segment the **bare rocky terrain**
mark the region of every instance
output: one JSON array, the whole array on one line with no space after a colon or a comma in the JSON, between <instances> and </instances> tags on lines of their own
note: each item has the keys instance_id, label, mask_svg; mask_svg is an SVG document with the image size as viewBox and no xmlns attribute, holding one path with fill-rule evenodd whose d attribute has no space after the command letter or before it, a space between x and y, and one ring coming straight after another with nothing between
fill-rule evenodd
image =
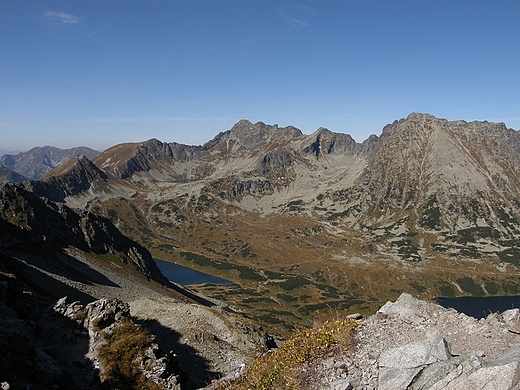
<instances>
[{"instance_id":1,"label":"bare rocky terrain","mask_svg":"<svg viewBox=\"0 0 520 390\"><path fill-rule=\"evenodd\" d=\"M303 369L305 373L305 388L318 390L373 389L387 390L439 389L520 389L520 312L518 308L501 313L490 314L487 318L479 320L435 304L419 300L408 294L403 294L394 302L388 302L373 315L361 321L353 346L345 353L328 357L322 360L313 361Z\"/></svg>"}]
</instances>

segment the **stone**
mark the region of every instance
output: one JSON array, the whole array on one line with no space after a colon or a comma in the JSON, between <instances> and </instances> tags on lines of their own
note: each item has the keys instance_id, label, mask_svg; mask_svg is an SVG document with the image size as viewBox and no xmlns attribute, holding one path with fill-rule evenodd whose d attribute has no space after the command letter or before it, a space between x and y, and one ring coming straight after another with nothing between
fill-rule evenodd
<instances>
[{"instance_id":1,"label":"stone","mask_svg":"<svg viewBox=\"0 0 520 390\"><path fill-rule=\"evenodd\" d=\"M421 371L421 367L405 368L392 368L382 367L379 372L379 376L378 387L379 390L392 390L407 389L410 384L413 380L416 375Z\"/></svg>"},{"instance_id":2,"label":"stone","mask_svg":"<svg viewBox=\"0 0 520 390\"><path fill-rule=\"evenodd\" d=\"M420 322L429 315L429 305L427 302L421 301L407 293L402 293L394 303L389 301L379 309L377 313L381 315L402 317L408 319L413 322Z\"/></svg>"},{"instance_id":3,"label":"stone","mask_svg":"<svg viewBox=\"0 0 520 390\"><path fill-rule=\"evenodd\" d=\"M439 361L448 360L451 356L448 344L442 337L434 337L426 340L408 344L388 350L383 352L379 358L379 367L396 368L415 368L434 363Z\"/></svg>"},{"instance_id":4,"label":"stone","mask_svg":"<svg viewBox=\"0 0 520 390\"><path fill-rule=\"evenodd\" d=\"M337 380L330 383L330 390L353 390L354 388L352 384L351 384L349 380Z\"/></svg>"},{"instance_id":5,"label":"stone","mask_svg":"<svg viewBox=\"0 0 520 390\"><path fill-rule=\"evenodd\" d=\"M443 389L456 379L467 373L479 368L482 364L481 358L477 356L467 356L463 357L455 357L445 361L434 363L424 368L414 379L412 385L410 386L410 390L414 390L429 389L433 390L438 389Z\"/></svg>"},{"instance_id":6,"label":"stone","mask_svg":"<svg viewBox=\"0 0 520 390\"><path fill-rule=\"evenodd\" d=\"M516 361L505 364L483 367L469 375L467 379L468 389L472 388L471 385L482 390L505 390L518 389L520 377L520 361Z\"/></svg>"}]
</instances>

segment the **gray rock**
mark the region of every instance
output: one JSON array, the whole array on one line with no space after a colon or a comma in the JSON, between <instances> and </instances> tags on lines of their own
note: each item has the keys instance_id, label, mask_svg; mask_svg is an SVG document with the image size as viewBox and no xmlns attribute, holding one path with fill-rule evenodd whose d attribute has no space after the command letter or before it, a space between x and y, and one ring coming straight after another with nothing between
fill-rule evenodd
<instances>
[{"instance_id":1,"label":"gray rock","mask_svg":"<svg viewBox=\"0 0 520 390\"><path fill-rule=\"evenodd\" d=\"M389 368L413 368L420 367L440 361L448 360L451 356L448 344L442 337L434 337L423 341L421 341L412 343L385 351L381 355L379 358L379 366Z\"/></svg>"},{"instance_id":2,"label":"gray rock","mask_svg":"<svg viewBox=\"0 0 520 390\"><path fill-rule=\"evenodd\" d=\"M414 379L421 371L424 367L430 364L448 360L451 356L447 343L443 338L435 337L422 341L412 343L385 351L381 355L379 359L379 379L378 381L380 390L387 390L407 389Z\"/></svg>"},{"instance_id":3,"label":"gray rock","mask_svg":"<svg viewBox=\"0 0 520 390\"><path fill-rule=\"evenodd\" d=\"M492 389L496 390L501 389L516 389L520 388L520 344L516 344L508 351L492 362L486 364L480 369L472 373L468 377L468 382L474 384L475 386L479 385L481 389Z\"/></svg>"},{"instance_id":4,"label":"gray rock","mask_svg":"<svg viewBox=\"0 0 520 390\"><path fill-rule=\"evenodd\" d=\"M426 367L418 374L409 388L410 390L435 389L443 389L456 379L473 371L481 367L482 363L481 357L477 356L467 356L463 357L455 357L448 360L435 363Z\"/></svg>"},{"instance_id":5,"label":"gray rock","mask_svg":"<svg viewBox=\"0 0 520 390\"><path fill-rule=\"evenodd\" d=\"M420 322L428 317L430 311L429 304L426 302L418 300L408 293L402 293L394 303L389 301L378 310L379 313L391 316L396 316L406 318L413 322Z\"/></svg>"},{"instance_id":6,"label":"gray rock","mask_svg":"<svg viewBox=\"0 0 520 390\"><path fill-rule=\"evenodd\" d=\"M354 388L350 381L345 379L341 379L343 380L337 380L335 381L330 383L330 390L353 390Z\"/></svg>"},{"instance_id":7,"label":"gray rock","mask_svg":"<svg viewBox=\"0 0 520 390\"><path fill-rule=\"evenodd\" d=\"M519 388L520 372L520 361L514 361L506 364L484 367L474 372L468 376L466 389L476 388L484 390L510 390Z\"/></svg>"},{"instance_id":8,"label":"gray rock","mask_svg":"<svg viewBox=\"0 0 520 390\"><path fill-rule=\"evenodd\" d=\"M402 389L406 390L417 374L421 371L421 367L405 368L391 368L381 367L379 373L379 379L378 390L397 390Z\"/></svg>"}]
</instances>

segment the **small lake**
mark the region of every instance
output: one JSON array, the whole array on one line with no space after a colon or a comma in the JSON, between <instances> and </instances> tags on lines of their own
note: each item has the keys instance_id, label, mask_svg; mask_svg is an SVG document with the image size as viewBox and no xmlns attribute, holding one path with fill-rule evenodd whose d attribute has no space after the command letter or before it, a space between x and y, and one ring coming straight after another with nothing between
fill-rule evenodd
<instances>
[{"instance_id":1,"label":"small lake","mask_svg":"<svg viewBox=\"0 0 520 390\"><path fill-rule=\"evenodd\" d=\"M195 284L214 284L227 286L235 284L233 282L197 271L177 264L158 259L154 259L161 272L166 278L175 283L185 286Z\"/></svg>"},{"instance_id":2,"label":"small lake","mask_svg":"<svg viewBox=\"0 0 520 390\"><path fill-rule=\"evenodd\" d=\"M447 298L438 297L434 300L442 306L448 308L452 308L460 312L478 319L487 317L490 313L501 312L514 308L520 308L520 296L499 296L495 297L469 297Z\"/></svg>"}]
</instances>

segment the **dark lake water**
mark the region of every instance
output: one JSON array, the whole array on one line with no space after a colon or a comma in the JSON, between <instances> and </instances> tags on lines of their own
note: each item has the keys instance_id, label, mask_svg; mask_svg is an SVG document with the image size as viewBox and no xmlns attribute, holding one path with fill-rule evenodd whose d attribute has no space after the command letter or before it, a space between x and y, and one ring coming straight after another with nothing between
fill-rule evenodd
<instances>
[{"instance_id":1,"label":"dark lake water","mask_svg":"<svg viewBox=\"0 0 520 390\"><path fill-rule=\"evenodd\" d=\"M496 297L469 297L447 298L435 298L435 301L442 306L448 308L452 308L458 311L478 319L487 317L490 313L501 312L514 308L520 308L520 296L500 296Z\"/></svg>"},{"instance_id":2,"label":"dark lake water","mask_svg":"<svg viewBox=\"0 0 520 390\"><path fill-rule=\"evenodd\" d=\"M158 259L154 259L162 274L171 281L184 286L194 284L206 284L229 285L235 284L233 282L200 272L194 270L180 265Z\"/></svg>"}]
</instances>

